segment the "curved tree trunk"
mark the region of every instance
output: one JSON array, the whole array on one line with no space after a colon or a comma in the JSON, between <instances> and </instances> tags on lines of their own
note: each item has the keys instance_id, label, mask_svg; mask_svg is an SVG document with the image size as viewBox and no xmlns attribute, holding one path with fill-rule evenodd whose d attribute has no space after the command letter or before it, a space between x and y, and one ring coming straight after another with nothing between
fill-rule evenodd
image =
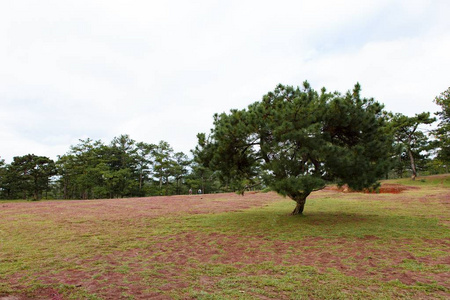
<instances>
[{"instance_id":1,"label":"curved tree trunk","mask_svg":"<svg viewBox=\"0 0 450 300\"><path fill-rule=\"evenodd\" d=\"M410 160L412 173L411 179L413 180L417 177L417 173L416 169L415 162L412 151L409 148L408 152Z\"/></svg>"},{"instance_id":2,"label":"curved tree trunk","mask_svg":"<svg viewBox=\"0 0 450 300\"><path fill-rule=\"evenodd\" d=\"M292 215L302 215L306 201L306 199L309 194L310 193L297 193L299 194L291 195L290 198L296 202L296 206L292 213Z\"/></svg>"}]
</instances>

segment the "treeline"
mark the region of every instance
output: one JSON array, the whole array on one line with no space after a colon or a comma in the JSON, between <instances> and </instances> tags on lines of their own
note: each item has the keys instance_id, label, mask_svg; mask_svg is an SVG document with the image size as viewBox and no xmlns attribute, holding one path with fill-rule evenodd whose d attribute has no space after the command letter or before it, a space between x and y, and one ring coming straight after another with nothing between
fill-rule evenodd
<instances>
[{"instance_id":1,"label":"treeline","mask_svg":"<svg viewBox=\"0 0 450 300\"><path fill-rule=\"evenodd\" d=\"M79 144L70 147L70 150L55 161L47 157L31 154L14 157L10 164L5 164L4 160L0 160L0 198L5 199L87 199L137 197L155 195L164 195L187 194L189 189L193 189L195 194L200 189L207 192L218 191L217 187L213 188L213 183L209 180L207 185L203 177L206 173L191 159L184 152L175 152L168 142L161 141L157 144L137 142L125 134L114 138L108 145L99 140L95 141L91 139L81 140Z\"/></svg>"},{"instance_id":2,"label":"treeline","mask_svg":"<svg viewBox=\"0 0 450 300\"><path fill-rule=\"evenodd\" d=\"M31 154L14 157L10 165L0 158L0 199L93 199L185 194L191 189L195 194L199 189L203 193L209 193L264 188L261 178L264 171L259 166L252 167L250 173L240 176L230 167L220 168L221 161L229 160L232 165L237 164L238 169L244 169L239 164L252 162L242 160L244 152L232 153L235 146L224 152L222 157L218 157L214 139L224 130L233 129L234 139L239 140L238 124L222 128L217 123L220 116L216 115L216 136L207 136L203 133L197 134L198 144L189 156L182 152L176 152L165 140L155 144L135 141L125 134L114 138L109 144L89 139L80 140L79 144L71 146L69 151L54 161L48 157ZM428 112L420 113L410 117L400 114L383 112L384 136L392 145L388 150L391 157L389 171L385 174L386 178L411 176L413 180L419 172L423 175L449 172L450 158L450 88L433 100L442 110L435 113L437 119ZM291 145L285 143L278 145L280 151L289 152ZM230 111L242 122L239 110ZM336 112L336 120L346 117ZM429 126L437 121L434 130ZM249 139L248 145L255 145ZM359 122L368 122L362 118ZM309 114L318 114L313 111ZM343 136L349 135L344 132Z\"/></svg>"},{"instance_id":3,"label":"treeline","mask_svg":"<svg viewBox=\"0 0 450 300\"><path fill-rule=\"evenodd\" d=\"M436 97L433 102L440 106L440 111L433 113L437 116L432 118L429 112L419 113L412 117L405 116L399 113L395 114L387 114L387 119L388 133L393 137L394 151L392 155L392 170L398 178L410 173L413 180L419 171L424 175L429 174L448 173L450 165L450 87ZM431 125L436 124L435 129L431 129L426 125Z\"/></svg>"}]
</instances>

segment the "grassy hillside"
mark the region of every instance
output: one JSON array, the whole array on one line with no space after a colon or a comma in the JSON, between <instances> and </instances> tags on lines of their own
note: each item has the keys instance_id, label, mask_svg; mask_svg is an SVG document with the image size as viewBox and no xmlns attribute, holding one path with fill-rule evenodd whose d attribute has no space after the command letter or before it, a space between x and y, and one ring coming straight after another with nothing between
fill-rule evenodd
<instances>
[{"instance_id":1,"label":"grassy hillside","mask_svg":"<svg viewBox=\"0 0 450 300\"><path fill-rule=\"evenodd\" d=\"M401 184L407 188L399 194L382 194L342 193L331 189L315 193L308 198L304 216L289 216L295 203L272 193L247 194L243 197L233 194L182 196L108 200L0 203L0 296L16 299L148 299L154 297L158 299L311 299L448 298L450 291L450 189L450 176L436 176L419 179L414 182L407 180L385 181L384 185Z\"/></svg>"}]
</instances>

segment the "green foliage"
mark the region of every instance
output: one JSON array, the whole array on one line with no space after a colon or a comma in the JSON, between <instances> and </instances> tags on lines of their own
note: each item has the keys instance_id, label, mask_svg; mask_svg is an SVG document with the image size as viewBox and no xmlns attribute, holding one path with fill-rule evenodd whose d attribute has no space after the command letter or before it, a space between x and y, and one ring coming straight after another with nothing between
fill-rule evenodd
<instances>
[{"instance_id":1,"label":"green foliage","mask_svg":"<svg viewBox=\"0 0 450 300\"><path fill-rule=\"evenodd\" d=\"M86 140L80 140L80 144L71 147L70 151L65 155L59 157L57 163L64 196L64 199L75 199L79 198L83 199L96 198L104 196L106 191L98 188L104 182L103 174L108 168L106 163L104 154L105 146L100 140L96 141L88 139Z\"/></svg>"},{"instance_id":2,"label":"green foliage","mask_svg":"<svg viewBox=\"0 0 450 300\"><path fill-rule=\"evenodd\" d=\"M32 198L37 200L43 196L48 199L88 199L134 197L157 195L187 194L189 187L201 188L201 184L193 183L199 179L191 176L192 170L191 161L187 155L182 152L175 152L167 142L161 140L158 145L141 142L137 142L126 135L121 135L113 138L109 145L105 144L100 140L95 141L89 138L85 140L80 139L78 144L72 145L67 153L58 157L56 163L45 157L39 157L31 154L21 157L15 157L11 164L5 164L4 160L0 158L0 199L25 199ZM212 187L211 191L217 190Z\"/></svg>"},{"instance_id":3,"label":"green foliage","mask_svg":"<svg viewBox=\"0 0 450 300\"><path fill-rule=\"evenodd\" d=\"M447 169L450 164L450 86L448 89L435 98L434 102L441 107L441 111L437 112L436 114L439 118L440 121L437 129L433 132L438 141L437 145L439 149L438 154L438 159L446 165Z\"/></svg>"},{"instance_id":4,"label":"green foliage","mask_svg":"<svg viewBox=\"0 0 450 300\"><path fill-rule=\"evenodd\" d=\"M191 163L191 162L187 155L182 152L177 152L173 155L172 174L172 175L175 180L175 193L178 194L186 194L187 192L187 188L184 184L185 181L189 171L189 167Z\"/></svg>"},{"instance_id":5,"label":"green foliage","mask_svg":"<svg viewBox=\"0 0 450 300\"><path fill-rule=\"evenodd\" d=\"M45 156L37 156L33 154L29 154L27 155L14 157L12 164L5 166L1 166L0 177L1 190L3 198L12 199L27 199L31 197L34 200L38 200L42 198L43 192L50 190L50 180L57 172L54 161Z\"/></svg>"},{"instance_id":6,"label":"green foliage","mask_svg":"<svg viewBox=\"0 0 450 300\"><path fill-rule=\"evenodd\" d=\"M4 187L3 185L4 180L5 182L6 172L5 162L4 160L0 158L0 199L1 199L3 192Z\"/></svg>"},{"instance_id":7,"label":"green foliage","mask_svg":"<svg viewBox=\"0 0 450 300\"><path fill-rule=\"evenodd\" d=\"M160 141L160 143L153 149L152 154L154 158L154 164L153 168L155 177L159 180L159 195L171 195L169 188L168 190L169 184L169 179L171 175L171 169L173 165L172 161L173 151L172 147L168 143L164 141Z\"/></svg>"},{"instance_id":8,"label":"green foliage","mask_svg":"<svg viewBox=\"0 0 450 300\"><path fill-rule=\"evenodd\" d=\"M405 163L409 164L413 180L417 175L417 166L422 167L426 165L426 159L430 153L426 152L431 149L431 145L428 135L418 126L423 125L428 125L434 122L436 118L431 118L429 112L422 112L424 113L417 114L413 117L409 117L398 113L392 116L391 123L392 128L395 139L395 146L397 158L396 160L396 169L400 178L405 168Z\"/></svg>"},{"instance_id":9,"label":"green foliage","mask_svg":"<svg viewBox=\"0 0 450 300\"><path fill-rule=\"evenodd\" d=\"M292 177L282 178L278 180L272 182L271 187L273 190L284 196L288 196L292 195L292 191L312 191L323 188L325 186L325 182L322 178L310 176L303 176L301 177Z\"/></svg>"},{"instance_id":10,"label":"green foliage","mask_svg":"<svg viewBox=\"0 0 450 300\"><path fill-rule=\"evenodd\" d=\"M314 91L306 81L301 88L297 87L279 85L274 91L266 94L260 102L255 102L246 109L240 110L232 109L229 114L223 113L214 115L214 127L207 147L203 146L205 159L199 158L211 168L218 171L223 181L242 183L245 179L251 182L262 181L280 194L288 196L297 202L304 201L312 191L324 188L326 181L335 181L341 184L347 183L352 189L361 189L373 186L379 178L388 172L390 160L388 156L392 142L385 126L385 115L380 104L371 99L360 98L360 84L355 85L354 90L343 95L336 93L329 93L323 88L320 93ZM202 142L206 138L202 134Z\"/></svg>"},{"instance_id":11,"label":"green foliage","mask_svg":"<svg viewBox=\"0 0 450 300\"><path fill-rule=\"evenodd\" d=\"M101 141L85 140L80 140L80 144L73 146L67 154L60 157L58 161L59 180L64 199L73 199L112 198L131 197L151 195L165 195L187 193L187 189L183 184L188 172L189 160L185 154L180 152L174 154L173 150L167 142L162 141L157 145L137 142L126 135L122 135L113 139L109 145L105 145Z\"/></svg>"},{"instance_id":12,"label":"green foliage","mask_svg":"<svg viewBox=\"0 0 450 300\"><path fill-rule=\"evenodd\" d=\"M220 191L228 191L229 182L227 182L227 187L223 188L219 179L223 178L219 173L212 170L210 166L211 161L214 155L214 148L210 139L208 139L204 133L197 134L198 143L194 150L191 150L194 159L191 162L191 172L187 179L187 185L194 190L201 189L205 193L210 193Z\"/></svg>"}]
</instances>

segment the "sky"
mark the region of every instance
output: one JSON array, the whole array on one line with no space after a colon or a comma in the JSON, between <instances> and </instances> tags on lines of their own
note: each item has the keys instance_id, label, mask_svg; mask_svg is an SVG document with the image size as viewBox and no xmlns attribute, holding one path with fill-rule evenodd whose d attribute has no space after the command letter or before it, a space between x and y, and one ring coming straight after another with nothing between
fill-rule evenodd
<instances>
[{"instance_id":1,"label":"sky","mask_svg":"<svg viewBox=\"0 0 450 300\"><path fill-rule=\"evenodd\" d=\"M200 132L208 133L212 125L214 113L228 112L231 108L244 109L280 84L298 86L307 80L315 90L347 92L358 82L362 85L362 96L384 103L386 110L411 116L424 111L435 112L439 110L432 100L450 86L450 0L405 0L291 1L237 0L173 1L133 0L0 0L0 157L10 164L14 157L31 153L56 159L67 152L82 139L102 140L106 144L119 135L126 134L138 142L157 143L161 140L167 141L176 152L181 151L187 154L197 143L196 135Z\"/></svg>"}]
</instances>

